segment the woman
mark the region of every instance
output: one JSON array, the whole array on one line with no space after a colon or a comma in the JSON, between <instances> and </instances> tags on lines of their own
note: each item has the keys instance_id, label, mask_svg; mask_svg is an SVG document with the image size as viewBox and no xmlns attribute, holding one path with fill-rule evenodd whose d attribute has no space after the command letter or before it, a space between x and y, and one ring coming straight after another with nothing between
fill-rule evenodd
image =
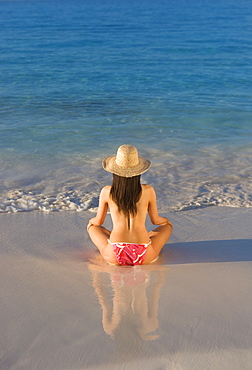
<instances>
[{"instance_id":1,"label":"woman","mask_svg":"<svg viewBox=\"0 0 252 370\"><path fill-rule=\"evenodd\" d=\"M137 265L150 263L157 259L161 250L169 238L172 232L172 223L165 217L159 216L156 203L156 197L154 189L149 185L140 185L140 175L148 170L151 164L149 161L139 156L136 147L129 145L123 145L118 148L116 156L106 157L103 161L103 168L113 174L113 182L112 186L105 186L101 191L99 201L99 205L96 217L90 219L87 227L90 237L99 250L102 256L106 262L113 264L126 265ZM113 228L111 232L102 226L109 207L113 224ZM152 223L160 226L148 233L145 224L147 211Z\"/></svg>"}]
</instances>

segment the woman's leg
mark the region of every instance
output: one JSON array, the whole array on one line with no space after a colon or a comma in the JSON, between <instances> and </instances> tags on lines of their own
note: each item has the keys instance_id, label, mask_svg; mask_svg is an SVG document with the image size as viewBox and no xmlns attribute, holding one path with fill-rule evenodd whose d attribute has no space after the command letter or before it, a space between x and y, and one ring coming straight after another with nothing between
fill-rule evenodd
<instances>
[{"instance_id":1,"label":"woman's leg","mask_svg":"<svg viewBox=\"0 0 252 370\"><path fill-rule=\"evenodd\" d=\"M146 263L150 263L152 261L156 258L157 258L160 253L160 252L166 243L169 239L172 233L172 225L170 222L166 224L158 226L158 227L150 232L149 231L149 235L151 242L151 243L148 248L144 262Z\"/></svg>"},{"instance_id":2,"label":"woman's leg","mask_svg":"<svg viewBox=\"0 0 252 370\"><path fill-rule=\"evenodd\" d=\"M108 242L107 240L109 239L111 233L112 232L105 228L106 227L100 226L90 225L88 228L88 232L90 237L92 241L96 246L99 250L103 258L108 262L112 263L117 264L117 261L111 246Z\"/></svg>"}]
</instances>

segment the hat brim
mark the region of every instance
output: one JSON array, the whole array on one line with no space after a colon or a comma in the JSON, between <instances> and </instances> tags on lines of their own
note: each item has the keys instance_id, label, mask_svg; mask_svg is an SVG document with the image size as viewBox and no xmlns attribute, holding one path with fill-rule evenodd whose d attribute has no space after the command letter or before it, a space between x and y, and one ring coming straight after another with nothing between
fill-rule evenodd
<instances>
[{"instance_id":1,"label":"hat brim","mask_svg":"<svg viewBox=\"0 0 252 370\"><path fill-rule=\"evenodd\" d=\"M103 168L107 171L115 174L122 177L128 177L126 178L137 176L142 174L147 171L150 167L152 163L148 160L142 157L138 157L139 161L138 165L132 167L124 168L116 164L116 156L110 156L103 159L102 164Z\"/></svg>"}]
</instances>

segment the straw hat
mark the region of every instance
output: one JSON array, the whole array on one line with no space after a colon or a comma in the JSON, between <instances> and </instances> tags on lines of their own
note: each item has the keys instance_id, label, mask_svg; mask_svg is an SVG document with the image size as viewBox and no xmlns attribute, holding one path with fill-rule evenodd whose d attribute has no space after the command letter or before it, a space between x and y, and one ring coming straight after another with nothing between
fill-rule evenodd
<instances>
[{"instance_id":1,"label":"straw hat","mask_svg":"<svg viewBox=\"0 0 252 370\"><path fill-rule=\"evenodd\" d=\"M103 168L107 171L115 174L122 177L133 177L141 174L145 172L150 168L151 162L144 158L139 156L137 150L134 146L128 145L123 145L118 148L116 156L110 156L105 158L102 162Z\"/></svg>"}]
</instances>

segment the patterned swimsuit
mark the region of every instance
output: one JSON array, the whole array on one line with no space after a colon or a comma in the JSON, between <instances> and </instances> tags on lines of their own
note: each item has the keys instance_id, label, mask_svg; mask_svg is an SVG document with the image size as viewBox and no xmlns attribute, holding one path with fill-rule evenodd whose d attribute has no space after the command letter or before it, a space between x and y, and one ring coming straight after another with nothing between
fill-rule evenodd
<instances>
[{"instance_id":1,"label":"patterned swimsuit","mask_svg":"<svg viewBox=\"0 0 252 370\"><path fill-rule=\"evenodd\" d=\"M135 243L119 242L111 242L108 238L108 242L112 247L116 257L117 261L120 265L127 266L141 265L144 261L145 255L147 251L148 247L151 243L151 241L148 243L143 243L139 244Z\"/></svg>"}]
</instances>

